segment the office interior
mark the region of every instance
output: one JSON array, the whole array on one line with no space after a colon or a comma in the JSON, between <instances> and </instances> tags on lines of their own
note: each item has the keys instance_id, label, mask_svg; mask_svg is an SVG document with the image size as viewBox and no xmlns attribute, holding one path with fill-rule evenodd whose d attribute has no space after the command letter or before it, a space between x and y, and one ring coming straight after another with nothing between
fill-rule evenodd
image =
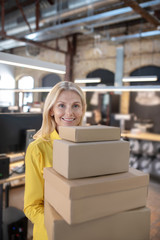
<instances>
[{"instance_id":1,"label":"office interior","mask_svg":"<svg viewBox=\"0 0 160 240\"><path fill-rule=\"evenodd\" d=\"M33 69L29 67L16 66L3 62L0 55L0 147L1 167L8 164L9 168L9 174L6 172L0 173L0 180L3 196L1 195L2 209L12 206L23 211L23 198L25 182L25 152L28 145L32 140L32 136L41 126L44 101L51 88L60 81L70 81L75 82L79 80L78 84L84 91L87 103L87 109L84 119L84 125L94 125L115 126L121 128L121 138L130 142L130 152L129 165L146 173L150 176L147 204L151 211L151 217L150 240L160 240L160 193L159 189L160 179L160 60L160 1L156 0L121 1L117 0L80 0L76 1L68 0L42 0L36 1L22 0L17 3L13 1L2 1L0 7L1 15L0 38L0 52L31 59L65 66L65 74ZM27 240L32 240L32 223L27 221ZM128 77L128 81L123 80Z\"/></svg>"}]
</instances>

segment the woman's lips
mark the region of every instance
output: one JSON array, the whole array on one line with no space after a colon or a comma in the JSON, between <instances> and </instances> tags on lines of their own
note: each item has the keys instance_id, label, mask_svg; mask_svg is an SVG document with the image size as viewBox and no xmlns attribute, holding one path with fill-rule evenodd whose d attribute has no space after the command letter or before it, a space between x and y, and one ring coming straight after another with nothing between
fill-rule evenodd
<instances>
[{"instance_id":1,"label":"woman's lips","mask_svg":"<svg viewBox=\"0 0 160 240\"><path fill-rule=\"evenodd\" d=\"M67 122L71 122L75 120L75 118L62 118L63 120Z\"/></svg>"}]
</instances>

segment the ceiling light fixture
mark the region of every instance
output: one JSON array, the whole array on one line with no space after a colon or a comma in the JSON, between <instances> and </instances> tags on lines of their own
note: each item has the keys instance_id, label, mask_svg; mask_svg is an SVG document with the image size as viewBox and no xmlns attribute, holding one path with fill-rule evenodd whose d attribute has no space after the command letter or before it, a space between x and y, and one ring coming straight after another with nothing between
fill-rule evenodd
<instances>
[{"instance_id":1,"label":"ceiling light fixture","mask_svg":"<svg viewBox=\"0 0 160 240\"><path fill-rule=\"evenodd\" d=\"M87 92L101 92L99 93L106 92L148 92L152 91L156 92L160 92L160 85L152 86L151 86L147 85L149 86L124 86L120 87L108 86L89 86L81 87L82 91ZM0 93L1 91L12 92L50 92L52 88L43 87L43 88L25 89L12 89L0 88Z\"/></svg>"},{"instance_id":2,"label":"ceiling light fixture","mask_svg":"<svg viewBox=\"0 0 160 240\"><path fill-rule=\"evenodd\" d=\"M124 86L120 87L108 86L91 86L81 87L81 89L85 92L147 92L151 91L160 92L160 85L152 86L147 85L145 86Z\"/></svg>"},{"instance_id":3,"label":"ceiling light fixture","mask_svg":"<svg viewBox=\"0 0 160 240\"><path fill-rule=\"evenodd\" d=\"M142 82L153 81L157 81L158 80L157 76L128 76L130 77L125 77L121 80L124 82Z\"/></svg>"},{"instance_id":4,"label":"ceiling light fixture","mask_svg":"<svg viewBox=\"0 0 160 240\"><path fill-rule=\"evenodd\" d=\"M28 68L32 69L45 71L54 73L65 74L66 69L65 65L56 64L49 62L42 61L37 59L33 59L16 55L12 54L11 54L0 52L0 63L11 65L15 66Z\"/></svg>"},{"instance_id":5,"label":"ceiling light fixture","mask_svg":"<svg viewBox=\"0 0 160 240\"><path fill-rule=\"evenodd\" d=\"M84 79L77 79L73 82L78 83L97 83L101 82L101 79L99 78L88 78Z\"/></svg>"}]
</instances>

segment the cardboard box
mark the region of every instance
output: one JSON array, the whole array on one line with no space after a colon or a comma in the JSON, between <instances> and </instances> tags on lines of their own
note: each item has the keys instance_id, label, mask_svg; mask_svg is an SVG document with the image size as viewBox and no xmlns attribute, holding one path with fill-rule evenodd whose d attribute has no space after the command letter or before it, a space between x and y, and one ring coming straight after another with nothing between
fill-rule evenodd
<instances>
[{"instance_id":1,"label":"cardboard box","mask_svg":"<svg viewBox=\"0 0 160 240\"><path fill-rule=\"evenodd\" d=\"M120 128L116 127L100 125L93 125L91 126L79 126L63 127L59 127L59 134L61 138L67 140L75 142L84 142L103 141L120 140L121 135Z\"/></svg>"},{"instance_id":2,"label":"cardboard box","mask_svg":"<svg viewBox=\"0 0 160 240\"><path fill-rule=\"evenodd\" d=\"M64 140L54 140L53 147L54 148L53 155L53 168L59 173L68 179L72 179L88 177L115 173L128 171L129 167L129 156L130 146L128 141L119 140L117 141L90 142L84 143L76 143Z\"/></svg>"},{"instance_id":3,"label":"cardboard box","mask_svg":"<svg viewBox=\"0 0 160 240\"><path fill-rule=\"evenodd\" d=\"M149 175L147 174L132 168L130 168L128 172L111 175L102 176L89 178L78 179L74 180L69 180L65 178L59 174L52 168L44 168L45 190L45 198L55 209L64 219L68 224L75 224L84 222L108 216L123 211L145 206L146 205L147 193L149 181Z\"/></svg>"},{"instance_id":4,"label":"cardboard box","mask_svg":"<svg viewBox=\"0 0 160 240\"><path fill-rule=\"evenodd\" d=\"M106 217L84 223L72 225L67 224L63 219L47 201L45 201L45 206L44 219L47 231L48 236L48 240L61 240L65 239L66 240L99 240L150 240L150 210L146 207L133 210L127 211Z\"/></svg>"}]
</instances>

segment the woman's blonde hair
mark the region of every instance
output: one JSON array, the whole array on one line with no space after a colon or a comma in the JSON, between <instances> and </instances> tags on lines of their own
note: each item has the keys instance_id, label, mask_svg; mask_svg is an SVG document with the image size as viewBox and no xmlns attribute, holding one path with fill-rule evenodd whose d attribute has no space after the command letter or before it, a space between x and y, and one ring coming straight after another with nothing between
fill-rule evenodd
<instances>
[{"instance_id":1,"label":"woman's blonde hair","mask_svg":"<svg viewBox=\"0 0 160 240\"><path fill-rule=\"evenodd\" d=\"M49 140L50 138L50 133L55 129L56 125L54 118L52 117L50 112L57 99L62 91L66 91L68 90L76 92L80 97L81 98L82 106L82 110L83 112L80 124L78 125L81 125L86 109L86 100L84 94L81 89L78 85L72 82L65 81L61 81L55 85L47 96L45 102L43 112L43 118L41 127L38 132L34 135L34 139L40 138L41 137L45 140Z\"/></svg>"}]
</instances>

